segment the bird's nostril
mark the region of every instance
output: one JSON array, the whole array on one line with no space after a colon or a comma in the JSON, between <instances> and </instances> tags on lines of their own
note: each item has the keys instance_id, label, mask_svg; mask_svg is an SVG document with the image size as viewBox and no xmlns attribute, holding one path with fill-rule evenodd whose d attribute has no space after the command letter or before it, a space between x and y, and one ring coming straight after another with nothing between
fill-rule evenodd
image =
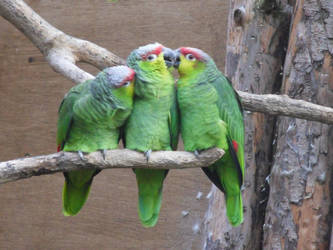
<instances>
[{"instance_id":1,"label":"bird's nostril","mask_svg":"<svg viewBox=\"0 0 333 250\"><path fill-rule=\"evenodd\" d=\"M164 58L166 61L170 61L171 63L172 59L170 56L164 56Z\"/></svg>"}]
</instances>

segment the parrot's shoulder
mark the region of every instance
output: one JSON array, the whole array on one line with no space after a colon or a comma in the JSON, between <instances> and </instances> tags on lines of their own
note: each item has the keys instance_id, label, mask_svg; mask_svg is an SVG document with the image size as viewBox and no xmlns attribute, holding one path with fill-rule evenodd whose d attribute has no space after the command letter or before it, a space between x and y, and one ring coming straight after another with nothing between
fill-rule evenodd
<instances>
[{"instance_id":1,"label":"parrot's shoulder","mask_svg":"<svg viewBox=\"0 0 333 250\"><path fill-rule=\"evenodd\" d=\"M89 87L90 81L91 80L84 82L74 86L66 93L59 107L59 114L63 108L73 107L74 104L76 100L78 100Z\"/></svg>"},{"instance_id":2,"label":"parrot's shoulder","mask_svg":"<svg viewBox=\"0 0 333 250\"><path fill-rule=\"evenodd\" d=\"M239 97L237 93L233 88L229 80L221 73L215 79L210 82L214 87L218 95L217 105L219 112L220 118L227 124L231 139L236 140L239 144L243 145L244 139L244 128L243 115L243 111Z\"/></svg>"},{"instance_id":3,"label":"parrot's shoulder","mask_svg":"<svg viewBox=\"0 0 333 250\"><path fill-rule=\"evenodd\" d=\"M209 83L214 87L219 97L219 105L227 104L229 105L236 104L235 108L239 110L242 116L243 116L243 108L241 104L241 100L240 97L233 87L231 82L229 78L225 76L219 71L216 75L218 76L211 79L209 79Z\"/></svg>"}]
</instances>

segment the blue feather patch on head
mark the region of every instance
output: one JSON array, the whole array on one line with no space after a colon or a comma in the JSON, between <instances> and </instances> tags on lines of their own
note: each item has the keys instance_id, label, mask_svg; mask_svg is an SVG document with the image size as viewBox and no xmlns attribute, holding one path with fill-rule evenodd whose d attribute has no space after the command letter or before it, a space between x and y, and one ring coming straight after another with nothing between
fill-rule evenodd
<instances>
[{"instance_id":1,"label":"blue feather patch on head","mask_svg":"<svg viewBox=\"0 0 333 250\"><path fill-rule=\"evenodd\" d=\"M119 87L123 85L124 82L133 80L135 74L133 70L130 68L126 66L120 65L122 66L116 66L107 68L102 71L106 74L106 75L108 83L111 85L115 87Z\"/></svg>"}]
</instances>

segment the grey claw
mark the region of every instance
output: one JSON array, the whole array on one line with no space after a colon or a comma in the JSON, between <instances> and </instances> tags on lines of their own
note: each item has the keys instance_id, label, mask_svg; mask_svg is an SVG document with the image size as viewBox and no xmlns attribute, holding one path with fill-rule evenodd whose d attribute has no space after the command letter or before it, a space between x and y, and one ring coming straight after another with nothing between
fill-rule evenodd
<instances>
[{"instance_id":1,"label":"grey claw","mask_svg":"<svg viewBox=\"0 0 333 250\"><path fill-rule=\"evenodd\" d=\"M82 151L78 151L78 154L80 158L82 161L86 161L85 157L84 156Z\"/></svg>"},{"instance_id":2,"label":"grey claw","mask_svg":"<svg viewBox=\"0 0 333 250\"><path fill-rule=\"evenodd\" d=\"M106 158L106 154L107 150L105 149L101 150L100 149L104 162Z\"/></svg>"},{"instance_id":3,"label":"grey claw","mask_svg":"<svg viewBox=\"0 0 333 250\"><path fill-rule=\"evenodd\" d=\"M98 151L102 152L101 153L104 161L105 161L106 155L106 149L102 149Z\"/></svg>"},{"instance_id":4,"label":"grey claw","mask_svg":"<svg viewBox=\"0 0 333 250\"><path fill-rule=\"evenodd\" d=\"M199 158L200 153L198 152L200 151L196 150L195 149L194 154L196 157L197 158Z\"/></svg>"},{"instance_id":5,"label":"grey claw","mask_svg":"<svg viewBox=\"0 0 333 250\"><path fill-rule=\"evenodd\" d=\"M147 160L148 163L150 156L150 155L152 151L150 148L149 150L145 151L144 154Z\"/></svg>"}]
</instances>

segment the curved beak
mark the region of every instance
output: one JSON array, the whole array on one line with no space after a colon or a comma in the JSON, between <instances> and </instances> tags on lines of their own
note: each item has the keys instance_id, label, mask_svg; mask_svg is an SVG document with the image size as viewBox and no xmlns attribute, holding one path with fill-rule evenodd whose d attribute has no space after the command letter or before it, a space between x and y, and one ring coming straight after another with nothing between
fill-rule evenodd
<instances>
[{"instance_id":1,"label":"curved beak","mask_svg":"<svg viewBox=\"0 0 333 250\"><path fill-rule=\"evenodd\" d=\"M163 50L164 60L166 64L167 67L169 68L174 66L175 59L175 55L174 51L169 48L164 47Z\"/></svg>"},{"instance_id":2,"label":"curved beak","mask_svg":"<svg viewBox=\"0 0 333 250\"><path fill-rule=\"evenodd\" d=\"M178 68L180 64L180 58L181 52L180 54L179 49L178 49L174 51L175 59L174 63L174 67L178 69Z\"/></svg>"},{"instance_id":3,"label":"curved beak","mask_svg":"<svg viewBox=\"0 0 333 250\"><path fill-rule=\"evenodd\" d=\"M178 69L178 68L180 64L180 57L179 53L176 57L174 64L174 67Z\"/></svg>"}]
</instances>

